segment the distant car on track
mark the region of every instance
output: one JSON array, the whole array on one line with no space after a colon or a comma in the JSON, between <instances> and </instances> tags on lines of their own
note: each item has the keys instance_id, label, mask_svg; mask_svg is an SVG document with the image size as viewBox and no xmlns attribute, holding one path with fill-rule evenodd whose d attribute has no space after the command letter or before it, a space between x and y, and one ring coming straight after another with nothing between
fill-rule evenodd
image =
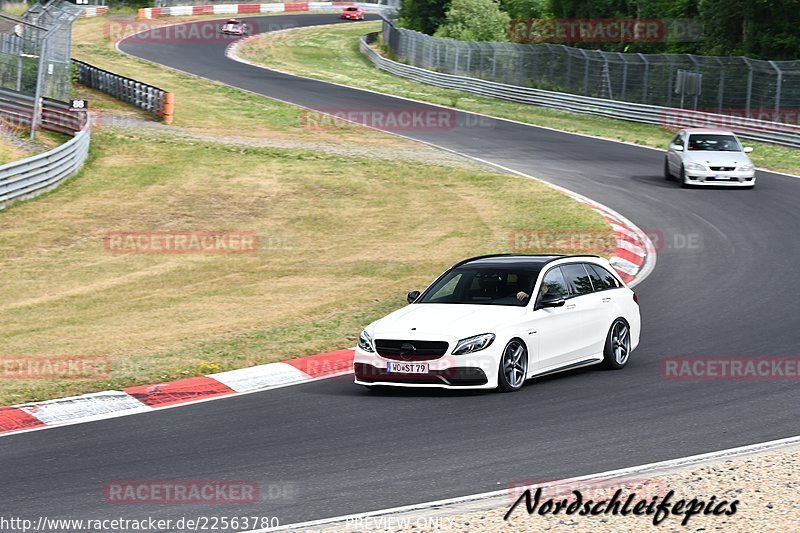
<instances>
[{"instance_id":1,"label":"distant car on track","mask_svg":"<svg viewBox=\"0 0 800 533\"><path fill-rule=\"evenodd\" d=\"M360 334L354 357L355 383L367 386L431 387L461 389L497 389L508 392L520 389L527 378L597 364L614 369L624 368L639 342L641 322L637 298L605 259L594 256L500 254L476 257L459 262L443 274L423 292L413 291L407 295L408 305L367 326Z\"/></svg>"},{"instance_id":2,"label":"distant car on track","mask_svg":"<svg viewBox=\"0 0 800 533\"><path fill-rule=\"evenodd\" d=\"M340 17L341 19L352 20L365 20L365 10L357 6L348 6L343 9Z\"/></svg>"},{"instance_id":3,"label":"distant car on track","mask_svg":"<svg viewBox=\"0 0 800 533\"><path fill-rule=\"evenodd\" d=\"M683 187L708 185L752 188L756 182L754 165L747 154L753 150L749 147L743 147L736 135L732 132L723 130L695 128L680 130L670 143L665 157L664 168L665 178L669 180L677 177Z\"/></svg>"},{"instance_id":4,"label":"distant car on track","mask_svg":"<svg viewBox=\"0 0 800 533\"><path fill-rule=\"evenodd\" d=\"M248 29L247 24L238 19L229 19L220 27L219 32L223 34L231 35L235 35L242 36L247 35Z\"/></svg>"}]
</instances>

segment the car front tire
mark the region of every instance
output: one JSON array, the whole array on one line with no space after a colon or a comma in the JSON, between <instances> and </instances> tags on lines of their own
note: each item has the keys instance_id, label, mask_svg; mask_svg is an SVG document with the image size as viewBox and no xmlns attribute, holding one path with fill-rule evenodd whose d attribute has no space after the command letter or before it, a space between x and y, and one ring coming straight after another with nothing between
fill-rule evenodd
<instances>
[{"instance_id":1,"label":"car front tire","mask_svg":"<svg viewBox=\"0 0 800 533\"><path fill-rule=\"evenodd\" d=\"M617 318L612 325L607 335L603 355L604 353L603 366L604 368L617 370L625 367L629 361L631 349L631 341L630 328L627 322L621 318Z\"/></svg>"},{"instance_id":2,"label":"car front tire","mask_svg":"<svg viewBox=\"0 0 800 533\"><path fill-rule=\"evenodd\" d=\"M666 180L671 181L673 178L669 168L669 162L667 158L665 158L664 165L664 176Z\"/></svg>"},{"instance_id":3,"label":"car front tire","mask_svg":"<svg viewBox=\"0 0 800 533\"><path fill-rule=\"evenodd\" d=\"M690 186L687 180L685 169L685 168L682 164L681 167L679 176L680 182L682 188L689 188Z\"/></svg>"},{"instance_id":4,"label":"car front tire","mask_svg":"<svg viewBox=\"0 0 800 533\"><path fill-rule=\"evenodd\" d=\"M528 357L527 350L524 343L518 339L512 339L506 346L501 357L498 375L498 390L502 392L514 392L520 389L524 384L527 375L528 365Z\"/></svg>"}]
</instances>

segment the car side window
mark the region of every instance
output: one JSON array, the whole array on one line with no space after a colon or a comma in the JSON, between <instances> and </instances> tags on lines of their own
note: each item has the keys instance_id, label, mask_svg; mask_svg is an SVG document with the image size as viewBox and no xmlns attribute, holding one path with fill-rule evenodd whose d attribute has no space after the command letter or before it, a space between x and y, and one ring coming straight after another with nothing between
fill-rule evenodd
<instances>
[{"instance_id":1,"label":"car side window","mask_svg":"<svg viewBox=\"0 0 800 533\"><path fill-rule=\"evenodd\" d=\"M593 264L589 266L601 277L606 288L609 289L620 288L621 285L617 278L606 269L604 267L597 265Z\"/></svg>"},{"instance_id":2,"label":"car side window","mask_svg":"<svg viewBox=\"0 0 800 533\"><path fill-rule=\"evenodd\" d=\"M560 267L555 267L548 271L544 276L539 293L540 297L546 294L553 294L562 298L567 298L569 295L569 291L568 286Z\"/></svg>"},{"instance_id":3,"label":"car side window","mask_svg":"<svg viewBox=\"0 0 800 533\"><path fill-rule=\"evenodd\" d=\"M579 296L593 292L593 287L586 269L581 263L562 265L563 273L569 287L571 296Z\"/></svg>"},{"instance_id":4,"label":"car side window","mask_svg":"<svg viewBox=\"0 0 800 533\"><path fill-rule=\"evenodd\" d=\"M593 267L594 265L585 263L583 265L586 269L591 281L593 287L595 291L600 291L605 290L609 288L606 284L602 277Z\"/></svg>"},{"instance_id":5,"label":"car side window","mask_svg":"<svg viewBox=\"0 0 800 533\"><path fill-rule=\"evenodd\" d=\"M678 133L671 142L671 144L682 146L684 145L684 141L681 133Z\"/></svg>"}]
</instances>

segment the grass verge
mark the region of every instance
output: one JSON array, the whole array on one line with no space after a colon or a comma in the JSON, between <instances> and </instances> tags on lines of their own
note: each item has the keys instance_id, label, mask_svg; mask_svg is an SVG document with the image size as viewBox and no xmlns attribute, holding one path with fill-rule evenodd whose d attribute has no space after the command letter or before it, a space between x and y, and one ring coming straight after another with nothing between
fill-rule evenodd
<instances>
[{"instance_id":1,"label":"grass verge","mask_svg":"<svg viewBox=\"0 0 800 533\"><path fill-rule=\"evenodd\" d=\"M606 138L662 148L666 146L674 132L658 126L565 112L477 96L467 92L439 88L415 82L383 72L375 68L359 51L359 36L380 29L379 21L346 25L338 25L322 28L310 28L265 35L249 41L239 48L240 55L252 62L305 76L415 99L576 133L583 133ZM800 150L771 144L747 141L756 148L751 156L759 167L800 175Z\"/></svg>"}]
</instances>

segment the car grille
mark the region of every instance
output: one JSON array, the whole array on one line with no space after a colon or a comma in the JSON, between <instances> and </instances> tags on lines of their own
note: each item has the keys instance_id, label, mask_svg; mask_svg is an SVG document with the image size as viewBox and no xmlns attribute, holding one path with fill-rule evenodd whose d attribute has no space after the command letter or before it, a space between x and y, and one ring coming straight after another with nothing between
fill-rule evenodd
<instances>
[{"instance_id":1,"label":"car grille","mask_svg":"<svg viewBox=\"0 0 800 533\"><path fill-rule=\"evenodd\" d=\"M722 166L712 166L709 168L713 171L734 171L736 167Z\"/></svg>"},{"instance_id":2,"label":"car grille","mask_svg":"<svg viewBox=\"0 0 800 533\"><path fill-rule=\"evenodd\" d=\"M447 342L441 341L399 340L392 340L378 339L374 342L379 355L388 359L400 361L425 361L437 359L443 356L447 351L449 346ZM408 348L413 345L413 349Z\"/></svg>"}]
</instances>

